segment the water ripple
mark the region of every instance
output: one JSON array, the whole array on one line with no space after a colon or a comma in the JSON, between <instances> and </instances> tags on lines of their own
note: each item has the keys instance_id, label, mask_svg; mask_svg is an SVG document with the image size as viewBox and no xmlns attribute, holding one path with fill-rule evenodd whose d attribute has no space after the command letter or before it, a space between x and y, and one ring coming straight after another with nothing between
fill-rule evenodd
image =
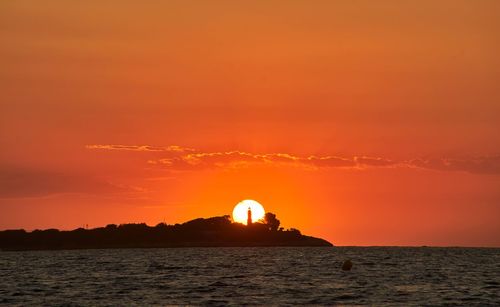
<instances>
[{"instance_id":1,"label":"water ripple","mask_svg":"<svg viewBox=\"0 0 500 307\"><path fill-rule=\"evenodd\" d=\"M215 305L270 305L312 305L381 305L385 304L406 305L500 305L500 249L450 248L408 248L374 247L370 248L340 247L334 248L199 248L57 251L0 252L0 304L21 306L28 305L72 306L91 305L109 306L122 305L210 304ZM354 264L352 271L344 272L340 268L344 259L351 259Z\"/></svg>"}]
</instances>

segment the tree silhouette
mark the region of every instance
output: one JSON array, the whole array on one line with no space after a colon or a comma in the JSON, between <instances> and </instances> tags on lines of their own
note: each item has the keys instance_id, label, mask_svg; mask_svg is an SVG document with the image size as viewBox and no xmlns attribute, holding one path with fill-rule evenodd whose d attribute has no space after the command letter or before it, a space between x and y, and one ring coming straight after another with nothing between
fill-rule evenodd
<instances>
[{"instance_id":1,"label":"tree silhouette","mask_svg":"<svg viewBox=\"0 0 500 307\"><path fill-rule=\"evenodd\" d=\"M298 230L294 229L278 231L280 222L273 213L266 213L262 222L257 222L248 227L239 223L232 223L229 216L222 216L196 219L180 224L170 225L163 223L151 227L143 223L131 224L109 225L92 229L79 228L71 231L60 231L56 229L36 230L29 232L22 230L8 230L0 231L0 251L5 250L79 249L84 248L134 248L157 247L197 247L220 246L333 246L328 242L322 239L306 236L302 236Z\"/></svg>"},{"instance_id":2,"label":"tree silhouette","mask_svg":"<svg viewBox=\"0 0 500 307\"><path fill-rule=\"evenodd\" d=\"M277 231L279 227L280 223L281 222L277 219L275 214L270 212L266 212L264 218L264 224L268 226L269 230L273 231Z\"/></svg>"}]
</instances>

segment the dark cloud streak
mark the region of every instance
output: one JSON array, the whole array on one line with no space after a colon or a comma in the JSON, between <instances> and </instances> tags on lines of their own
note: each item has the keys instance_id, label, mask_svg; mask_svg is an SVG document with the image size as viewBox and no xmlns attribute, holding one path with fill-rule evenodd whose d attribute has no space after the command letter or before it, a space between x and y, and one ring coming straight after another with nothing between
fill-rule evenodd
<instances>
[{"instance_id":1,"label":"dark cloud streak","mask_svg":"<svg viewBox=\"0 0 500 307\"><path fill-rule=\"evenodd\" d=\"M91 176L34 170L5 167L0 168L0 198L42 197L56 194L69 193L96 194L103 194L123 192L127 190L126 188Z\"/></svg>"}]
</instances>

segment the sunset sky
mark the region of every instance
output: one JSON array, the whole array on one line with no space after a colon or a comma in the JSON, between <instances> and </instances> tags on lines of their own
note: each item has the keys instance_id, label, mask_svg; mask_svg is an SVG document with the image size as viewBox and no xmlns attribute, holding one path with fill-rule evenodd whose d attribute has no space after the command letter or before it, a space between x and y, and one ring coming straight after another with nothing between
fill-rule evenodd
<instances>
[{"instance_id":1,"label":"sunset sky","mask_svg":"<svg viewBox=\"0 0 500 307\"><path fill-rule=\"evenodd\" d=\"M255 199L280 219L285 228L292 227L339 245L431 245L500 246L500 1L396 1L272 1L65 1L0 1L0 229L26 229L94 227L131 222L176 223L200 217L229 214L242 199Z\"/></svg>"}]
</instances>

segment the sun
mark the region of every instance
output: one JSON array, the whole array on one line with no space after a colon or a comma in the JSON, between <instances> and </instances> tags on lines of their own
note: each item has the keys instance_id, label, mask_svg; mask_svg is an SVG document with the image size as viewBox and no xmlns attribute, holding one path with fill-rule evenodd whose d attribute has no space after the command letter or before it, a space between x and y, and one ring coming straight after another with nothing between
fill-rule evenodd
<instances>
[{"instance_id":1,"label":"sun","mask_svg":"<svg viewBox=\"0 0 500 307\"><path fill-rule=\"evenodd\" d=\"M264 208L261 204L254 200L247 199L240 202L234 207L232 215L233 221L247 225L248 209L250 208L252 216L252 221L257 221L263 218L265 214Z\"/></svg>"}]
</instances>

